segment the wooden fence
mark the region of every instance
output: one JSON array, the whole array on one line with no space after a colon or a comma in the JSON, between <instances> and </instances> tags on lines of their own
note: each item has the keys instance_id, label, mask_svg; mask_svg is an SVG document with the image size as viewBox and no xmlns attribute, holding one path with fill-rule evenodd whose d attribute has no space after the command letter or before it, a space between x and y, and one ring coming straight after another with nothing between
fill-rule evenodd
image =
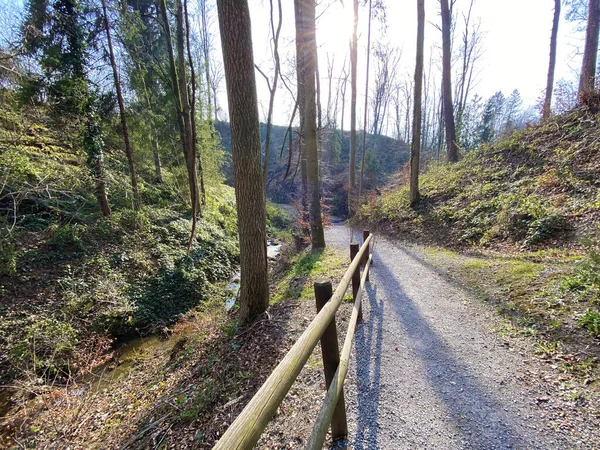
<instances>
[{"instance_id":1,"label":"wooden fence","mask_svg":"<svg viewBox=\"0 0 600 450\"><path fill-rule=\"evenodd\" d=\"M334 440L348 435L343 390L343 385L348 370L353 338L357 323L362 314L362 294L366 282L369 278L369 268L372 262L371 252L373 237L367 230L363 234L363 243L361 247L355 242L350 245L351 262L342 279L333 294L331 282L315 283L314 287L318 313L314 319L232 424L212 449L217 450L234 450L251 449L257 442L299 374L320 339L321 343L327 390L325 398L305 449L322 449L330 424ZM335 315L350 284L352 285L354 305L341 355L339 351ZM361 277L360 273L361 265L364 269Z\"/></svg>"}]
</instances>

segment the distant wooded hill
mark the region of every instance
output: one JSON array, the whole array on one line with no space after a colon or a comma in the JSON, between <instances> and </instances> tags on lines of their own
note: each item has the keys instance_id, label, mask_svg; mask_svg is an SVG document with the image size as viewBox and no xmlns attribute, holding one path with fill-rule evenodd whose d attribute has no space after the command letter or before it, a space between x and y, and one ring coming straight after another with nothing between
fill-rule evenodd
<instances>
[{"instance_id":1,"label":"distant wooded hill","mask_svg":"<svg viewBox=\"0 0 600 450\"><path fill-rule=\"evenodd\" d=\"M298 128L293 128L291 145L292 153L290 158L290 135L286 135L287 127L273 125L271 133L271 138L267 195L268 199L276 203L293 203L295 194L301 189L301 179L298 154ZM324 199L331 208L331 214L345 216L347 209L347 192L350 140L350 132L345 130L343 140L339 130L325 129L322 134L321 175ZM385 184L393 173L399 170L409 159L409 149L405 142L385 136L367 134L366 143L364 187L367 190L375 189ZM221 142L226 154L226 161L223 168L227 184L233 184L233 169L231 161L231 139L229 122L216 122L215 127L221 138ZM357 180L359 179L362 154L362 132L359 132L357 138ZM261 123L261 140L263 144L263 156L266 131L266 124Z\"/></svg>"}]
</instances>

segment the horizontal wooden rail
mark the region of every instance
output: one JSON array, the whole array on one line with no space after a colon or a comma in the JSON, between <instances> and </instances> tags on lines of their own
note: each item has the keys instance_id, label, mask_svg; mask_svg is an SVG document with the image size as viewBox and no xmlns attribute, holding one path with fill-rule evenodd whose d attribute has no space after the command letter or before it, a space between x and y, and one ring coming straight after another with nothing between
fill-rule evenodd
<instances>
[{"instance_id":1,"label":"horizontal wooden rail","mask_svg":"<svg viewBox=\"0 0 600 450\"><path fill-rule=\"evenodd\" d=\"M306 446L306 450L321 450L326 437L329 426L332 420L335 409L341 394L348 369L351 353L352 344L359 316L360 307L362 300L362 295L366 281L368 277L369 268L373 258L369 255L361 280L359 289L356 297L345 340L339 364L328 390L323 404L315 422L315 425Z\"/></svg>"},{"instance_id":2,"label":"horizontal wooden rail","mask_svg":"<svg viewBox=\"0 0 600 450\"><path fill-rule=\"evenodd\" d=\"M354 258L328 303L323 307L289 351L236 419L226 431L213 448L215 450L246 450L252 448L258 440L308 359L313 350L339 308L353 275L359 270L364 253L369 251L370 246L373 236L369 235Z\"/></svg>"}]
</instances>

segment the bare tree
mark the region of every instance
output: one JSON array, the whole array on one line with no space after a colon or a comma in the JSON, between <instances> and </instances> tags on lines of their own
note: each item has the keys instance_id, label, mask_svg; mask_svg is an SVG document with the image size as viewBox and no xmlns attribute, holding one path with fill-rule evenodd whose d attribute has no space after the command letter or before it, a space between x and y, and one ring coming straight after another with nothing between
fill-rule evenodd
<instances>
[{"instance_id":1,"label":"bare tree","mask_svg":"<svg viewBox=\"0 0 600 450\"><path fill-rule=\"evenodd\" d=\"M196 166L196 143L195 128L191 124L196 121L192 117L192 109L190 104L187 79L187 73L185 65L185 43L186 37L184 32L183 7L181 0L177 0L176 27L177 49L177 63L176 63L172 41L170 23L167 13L166 0L158 0L158 8L161 15L164 39L167 45L167 51L169 62L171 85L174 94L180 137L188 174L188 181L192 211L192 230L188 247L190 250L196 226L197 217L200 213L200 196Z\"/></svg>"},{"instance_id":2,"label":"bare tree","mask_svg":"<svg viewBox=\"0 0 600 450\"><path fill-rule=\"evenodd\" d=\"M580 77L578 97L580 102L585 103L586 96L593 92L595 88L595 76L597 68L596 66L600 27L600 0L589 0L588 7L588 12L586 34L586 39Z\"/></svg>"},{"instance_id":3,"label":"bare tree","mask_svg":"<svg viewBox=\"0 0 600 450\"><path fill-rule=\"evenodd\" d=\"M542 119L545 120L549 118L551 113L551 109L552 95L554 87L554 75L556 62L557 40L558 30L560 18L561 0L555 0L555 4L551 37L550 46L549 66L547 78L547 82L542 114Z\"/></svg>"},{"instance_id":4,"label":"bare tree","mask_svg":"<svg viewBox=\"0 0 600 450\"><path fill-rule=\"evenodd\" d=\"M384 118L387 117L387 111L393 92L393 85L396 78L396 69L399 65L400 59L399 51L389 46L380 43L375 46L374 55L376 60L375 83L371 100L371 106L373 113L372 133L376 135L381 134L384 123Z\"/></svg>"},{"instance_id":5,"label":"bare tree","mask_svg":"<svg viewBox=\"0 0 600 450\"><path fill-rule=\"evenodd\" d=\"M130 140L123 97L112 41L106 3L106 0L102 0L103 16L103 21L106 34L110 60L119 109L124 143L125 145L125 152L127 159L129 168L131 184L133 193L134 209L139 210L141 201L137 181L137 174L136 172L132 146Z\"/></svg>"},{"instance_id":6,"label":"bare tree","mask_svg":"<svg viewBox=\"0 0 600 450\"><path fill-rule=\"evenodd\" d=\"M360 203L362 194L364 174L364 169L366 149L366 138L367 130L368 108L369 74L370 62L371 40L371 30L372 8L372 0L369 0L368 28L367 47L367 61L366 68L365 91L364 113L363 126L362 152L361 159L361 168L358 199L360 208Z\"/></svg>"},{"instance_id":7,"label":"bare tree","mask_svg":"<svg viewBox=\"0 0 600 450\"><path fill-rule=\"evenodd\" d=\"M270 22L273 46L273 57L275 65L273 79L271 82L268 76L257 67L256 68L266 80L270 95L267 117L265 144L263 168L263 182L265 186L265 195L267 183L270 151L270 142L274 104L277 87L280 76L280 60L278 48L279 38L282 25L282 13L281 0L278 0L278 21L277 28L275 28L273 10L273 0L270 0Z\"/></svg>"},{"instance_id":8,"label":"bare tree","mask_svg":"<svg viewBox=\"0 0 600 450\"><path fill-rule=\"evenodd\" d=\"M353 28L350 48L351 80L351 91L350 144L349 173L348 202L348 218L353 215L352 205L353 199L353 193L356 183L356 142L357 140L356 119L357 85L357 48L358 44L357 39L358 11L358 0L354 0L353 4L354 12Z\"/></svg>"},{"instance_id":9,"label":"bare tree","mask_svg":"<svg viewBox=\"0 0 600 450\"><path fill-rule=\"evenodd\" d=\"M482 40L481 23L479 20L472 24L472 10L475 0L471 0L467 13L463 13L464 30L462 36L462 40L460 48L460 55L461 65L457 83L456 84L455 104L457 135L457 142L461 140L461 134L463 127L463 118L465 110L471 90L476 82L475 77L476 64L480 59L483 53L482 46ZM440 104L440 109L443 109Z\"/></svg>"},{"instance_id":10,"label":"bare tree","mask_svg":"<svg viewBox=\"0 0 600 450\"><path fill-rule=\"evenodd\" d=\"M301 53L296 58L302 61L302 80L304 84L304 105L298 105L304 108L304 120L303 137L307 159L307 176L309 195L309 215L311 231L312 250L325 248L324 232L322 218L319 176L319 165L317 135L316 74L317 49L316 42L315 9L315 0L301 0L298 5L299 9L294 10L300 15L302 40L299 47Z\"/></svg>"},{"instance_id":11,"label":"bare tree","mask_svg":"<svg viewBox=\"0 0 600 450\"><path fill-rule=\"evenodd\" d=\"M302 5L302 0L294 0L296 36L295 42L296 46L296 64L297 86L297 99L299 118L299 132L300 138L298 142L302 190L302 212L304 221L308 218L308 191L307 162L305 142L303 138L305 126L305 87L306 82L305 78L305 62L304 60L305 52L303 48L305 38L306 38L304 29L305 23L302 16L303 12Z\"/></svg>"},{"instance_id":12,"label":"bare tree","mask_svg":"<svg viewBox=\"0 0 600 450\"><path fill-rule=\"evenodd\" d=\"M443 98L444 122L446 134L447 157L449 162L454 162L458 161L458 148L456 140L456 132L452 99L451 62L451 33L452 19L451 8L456 0L440 0L441 8L442 27L443 69Z\"/></svg>"},{"instance_id":13,"label":"bare tree","mask_svg":"<svg viewBox=\"0 0 600 450\"><path fill-rule=\"evenodd\" d=\"M218 13L228 98L234 171L234 183L238 216L241 276L240 299L240 320L243 324L253 319L267 309L269 304L269 296L266 242L266 216L261 167L261 149L259 119L253 56L250 16L247 0L217 0Z\"/></svg>"},{"instance_id":14,"label":"bare tree","mask_svg":"<svg viewBox=\"0 0 600 450\"><path fill-rule=\"evenodd\" d=\"M418 12L417 51L415 70L414 87L414 99L413 130L411 148L410 173L410 180L409 195L411 205L415 205L419 198L419 190L418 186L419 174L420 143L421 141L421 103L423 79L424 41L425 9L424 4L424 0L417 0Z\"/></svg>"}]
</instances>

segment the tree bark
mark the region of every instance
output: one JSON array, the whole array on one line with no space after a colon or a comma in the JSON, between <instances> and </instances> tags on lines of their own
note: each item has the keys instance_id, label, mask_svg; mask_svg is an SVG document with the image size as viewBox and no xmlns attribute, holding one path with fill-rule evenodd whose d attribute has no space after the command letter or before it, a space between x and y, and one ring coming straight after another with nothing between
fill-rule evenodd
<instances>
[{"instance_id":1,"label":"tree bark","mask_svg":"<svg viewBox=\"0 0 600 450\"><path fill-rule=\"evenodd\" d=\"M587 95L593 92L595 88L595 83L596 65L598 49L600 25L600 0L589 0L587 25L586 34L586 38L582 66L580 77L579 90L578 95L580 103L585 103Z\"/></svg>"},{"instance_id":2,"label":"tree bark","mask_svg":"<svg viewBox=\"0 0 600 450\"><path fill-rule=\"evenodd\" d=\"M140 197L137 180L137 176L131 143L130 141L123 98L112 42L108 17L107 12L106 0L102 0L103 15L103 19L109 51L109 55L113 74L114 85L116 90L124 141L125 147L125 151L129 167L131 184L133 193L134 209L137 210L140 208Z\"/></svg>"},{"instance_id":3,"label":"tree bark","mask_svg":"<svg viewBox=\"0 0 600 450\"><path fill-rule=\"evenodd\" d=\"M201 216L202 211L200 205L206 205L206 196L203 173L202 155L197 150L198 138L196 124L196 94L197 90L196 77L190 42L190 30L187 0L184 0L185 30L185 36L188 60L190 69L191 87L191 100L187 98L190 105L191 137L190 150L194 158L193 164L196 165L197 160L197 170L196 172L197 180L196 187L199 179L200 190L198 204L198 212ZM186 85L188 81L184 80ZM185 55L183 59L185 62Z\"/></svg>"},{"instance_id":4,"label":"tree bark","mask_svg":"<svg viewBox=\"0 0 600 450\"><path fill-rule=\"evenodd\" d=\"M230 117L232 154L239 234L241 276L240 299L240 322L245 323L252 320L267 309L269 305L269 295L266 241L266 216L261 167L261 145L254 65L250 16L247 0L217 0L218 12Z\"/></svg>"},{"instance_id":5,"label":"tree bark","mask_svg":"<svg viewBox=\"0 0 600 450\"><path fill-rule=\"evenodd\" d=\"M357 138L356 121L357 84L357 36L358 14L358 0L354 0L353 4L354 8L354 15L353 28L350 52L351 66L351 92L350 143L349 179L348 196L348 218L353 215L352 205L353 199L353 192L355 187L356 145Z\"/></svg>"},{"instance_id":6,"label":"tree bark","mask_svg":"<svg viewBox=\"0 0 600 450\"><path fill-rule=\"evenodd\" d=\"M305 89L303 53L302 46L305 39L303 28L304 24L302 18L302 0L294 0L296 35L296 56L297 86L297 97L300 128L300 138L298 142L300 162L302 193L302 220L308 220L308 189L307 166L307 161L305 143L303 137L305 125Z\"/></svg>"},{"instance_id":7,"label":"tree bark","mask_svg":"<svg viewBox=\"0 0 600 450\"><path fill-rule=\"evenodd\" d=\"M561 0L555 0L555 5L552 30L551 36L549 64L545 97L542 115L542 119L545 120L549 118L551 113L551 105L554 81L554 75L556 62L557 40L558 30L560 18Z\"/></svg>"},{"instance_id":8,"label":"tree bark","mask_svg":"<svg viewBox=\"0 0 600 450\"><path fill-rule=\"evenodd\" d=\"M270 152L270 141L274 103L280 71L280 61L278 49L278 45L279 37L282 25L282 13L281 0L278 0L278 24L277 29L275 29L273 16L273 0L270 0L270 23L273 36L273 53L275 64L275 71L272 86L269 87L270 91L269 107L267 117L267 124L265 140L265 157L263 167L263 181L265 188L265 201L266 199L266 191Z\"/></svg>"},{"instance_id":9,"label":"tree bark","mask_svg":"<svg viewBox=\"0 0 600 450\"><path fill-rule=\"evenodd\" d=\"M307 176L309 195L309 217L311 229L312 250L325 248L325 243L320 199L318 144L317 140L316 91L315 85L317 52L316 43L315 8L315 0L302 0L301 8L303 28L305 39L300 47L303 53L300 59L304 62L303 66L304 92L305 96L304 111L305 120L303 133L307 158Z\"/></svg>"},{"instance_id":10,"label":"tree bark","mask_svg":"<svg viewBox=\"0 0 600 450\"><path fill-rule=\"evenodd\" d=\"M446 135L447 157L449 162L458 162L458 149L456 141L456 133L452 97L451 66L451 14L449 4L449 0L440 0L441 5L443 52L443 99L444 119Z\"/></svg>"},{"instance_id":11,"label":"tree bark","mask_svg":"<svg viewBox=\"0 0 600 450\"><path fill-rule=\"evenodd\" d=\"M424 42L425 11L424 4L424 0L417 0L418 12L417 51L415 71L414 100L414 105L412 135L410 166L410 183L409 194L411 206L415 205L419 198L419 190L418 186L419 176L419 168L421 133L421 106L423 78Z\"/></svg>"},{"instance_id":12,"label":"tree bark","mask_svg":"<svg viewBox=\"0 0 600 450\"><path fill-rule=\"evenodd\" d=\"M174 51L171 36L171 30L166 8L166 0L158 0L158 7L161 14L164 30L164 36L167 47L172 88L175 99L176 109L182 148L186 162L186 166L188 173L188 182L190 193L190 198L192 209L192 220L195 221L199 210L199 195L195 165L195 156L191 160L189 154L191 132L188 132L190 123L189 115L187 121L185 118L185 113L183 105L182 96L185 93L187 98L187 86L181 82L175 60ZM178 53L183 54L183 34L178 41ZM181 71L181 61L178 69ZM185 73L185 65L183 65L183 70ZM181 92L183 87L184 93ZM193 222L193 229L195 227Z\"/></svg>"},{"instance_id":13,"label":"tree bark","mask_svg":"<svg viewBox=\"0 0 600 450\"><path fill-rule=\"evenodd\" d=\"M111 215L111 210L108 201L106 192L106 188L104 178L104 172L102 164L102 157L98 157L95 163L96 181L96 185L98 198L103 216L107 217Z\"/></svg>"},{"instance_id":14,"label":"tree bark","mask_svg":"<svg viewBox=\"0 0 600 450\"><path fill-rule=\"evenodd\" d=\"M371 37L371 26L372 4L372 0L369 0L368 30L367 49L367 59L366 70L365 91L364 114L363 132L360 177L358 199L358 207L360 208L361 199L363 187L364 171L366 148L367 121L368 117L368 104L369 82L370 51Z\"/></svg>"}]
</instances>

